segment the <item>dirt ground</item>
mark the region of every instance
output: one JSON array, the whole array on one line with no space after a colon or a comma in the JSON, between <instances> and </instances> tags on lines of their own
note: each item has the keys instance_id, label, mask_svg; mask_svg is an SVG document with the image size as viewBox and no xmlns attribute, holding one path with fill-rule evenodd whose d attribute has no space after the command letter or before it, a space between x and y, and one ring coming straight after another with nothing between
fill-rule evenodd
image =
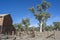
<instances>
[{"instance_id":1,"label":"dirt ground","mask_svg":"<svg viewBox=\"0 0 60 40\"><path fill-rule=\"evenodd\" d=\"M29 35L25 34L26 33L19 35L21 36L11 35L6 35L0 34L0 40L60 40L60 31L47 31L49 32L45 32L39 33L41 32L35 32L35 37L32 37L32 34L27 34Z\"/></svg>"}]
</instances>

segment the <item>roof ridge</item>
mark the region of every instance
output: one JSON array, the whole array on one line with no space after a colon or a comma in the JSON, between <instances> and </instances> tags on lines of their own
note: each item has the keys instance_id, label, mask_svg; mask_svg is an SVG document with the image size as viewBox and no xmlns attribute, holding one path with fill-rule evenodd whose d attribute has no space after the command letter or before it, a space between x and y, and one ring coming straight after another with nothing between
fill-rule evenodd
<instances>
[{"instance_id":1,"label":"roof ridge","mask_svg":"<svg viewBox=\"0 0 60 40\"><path fill-rule=\"evenodd\" d=\"M5 16L10 14L0 14L0 16Z\"/></svg>"}]
</instances>

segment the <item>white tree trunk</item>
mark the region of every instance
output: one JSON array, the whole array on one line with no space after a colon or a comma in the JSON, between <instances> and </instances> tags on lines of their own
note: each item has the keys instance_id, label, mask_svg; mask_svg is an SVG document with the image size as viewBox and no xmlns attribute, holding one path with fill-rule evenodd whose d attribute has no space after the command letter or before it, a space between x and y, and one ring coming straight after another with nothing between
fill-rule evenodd
<instances>
[{"instance_id":1,"label":"white tree trunk","mask_svg":"<svg viewBox=\"0 0 60 40\"><path fill-rule=\"evenodd\" d=\"M40 27L40 32L42 32L42 28L43 22L41 20Z\"/></svg>"}]
</instances>

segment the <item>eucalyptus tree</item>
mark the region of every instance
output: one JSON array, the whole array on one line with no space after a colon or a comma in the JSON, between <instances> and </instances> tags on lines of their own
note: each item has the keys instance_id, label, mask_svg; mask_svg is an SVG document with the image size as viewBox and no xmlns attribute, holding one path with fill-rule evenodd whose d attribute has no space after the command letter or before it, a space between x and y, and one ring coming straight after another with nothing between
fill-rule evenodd
<instances>
[{"instance_id":1,"label":"eucalyptus tree","mask_svg":"<svg viewBox=\"0 0 60 40\"><path fill-rule=\"evenodd\" d=\"M28 9L34 14L34 15L37 20L39 21L40 31L41 33L42 31L42 26L46 24L47 19L50 18L50 14L47 12L46 12L49 7L50 7L50 3L45 1L46 0L43 0L41 4L39 5L37 5L37 10L34 9L34 7Z\"/></svg>"},{"instance_id":2,"label":"eucalyptus tree","mask_svg":"<svg viewBox=\"0 0 60 40\"><path fill-rule=\"evenodd\" d=\"M50 31L54 30L54 26L50 25L51 26L46 26L45 29L45 31Z\"/></svg>"},{"instance_id":3,"label":"eucalyptus tree","mask_svg":"<svg viewBox=\"0 0 60 40\"><path fill-rule=\"evenodd\" d=\"M60 22L53 22L54 26L54 29L57 30L57 29L60 30Z\"/></svg>"},{"instance_id":4,"label":"eucalyptus tree","mask_svg":"<svg viewBox=\"0 0 60 40\"><path fill-rule=\"evenodd\" d=\"M24 30L21 23L17 23L19 24L14 24L14 26L16 30L20 30L20 31Z\"/></svg>"},{"instance_id":5,"label":"eucalyptus tree","mask_svg":"<svg viewBox=\"0 0 60 40\"><path fill-rule=\"evenodd\" d=\"M27 19L22 19L22 23L25 27L25 31L27 32L28 30L28 26L30 25L30 21L29 18L25 18Z\"/></svg>"}]
</instances>

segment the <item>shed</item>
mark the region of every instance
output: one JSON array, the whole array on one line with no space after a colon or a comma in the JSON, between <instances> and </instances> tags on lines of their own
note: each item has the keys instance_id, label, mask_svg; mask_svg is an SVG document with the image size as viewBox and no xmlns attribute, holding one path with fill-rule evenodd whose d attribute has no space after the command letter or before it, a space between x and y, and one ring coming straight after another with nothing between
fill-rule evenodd
<instances>
[{"instance_id":1,"label":"shed","mask_svg":"<svg viewBox=\"0 0 60 40\"><path fill-rule=\"evenodd\" d=\"M12 34L12 31L16 32L15 31L15 29L12 24L13 22L10 14L0 14L0 33L6 34L9 33L7 34Z\"/></svg>"}]
</instances>

